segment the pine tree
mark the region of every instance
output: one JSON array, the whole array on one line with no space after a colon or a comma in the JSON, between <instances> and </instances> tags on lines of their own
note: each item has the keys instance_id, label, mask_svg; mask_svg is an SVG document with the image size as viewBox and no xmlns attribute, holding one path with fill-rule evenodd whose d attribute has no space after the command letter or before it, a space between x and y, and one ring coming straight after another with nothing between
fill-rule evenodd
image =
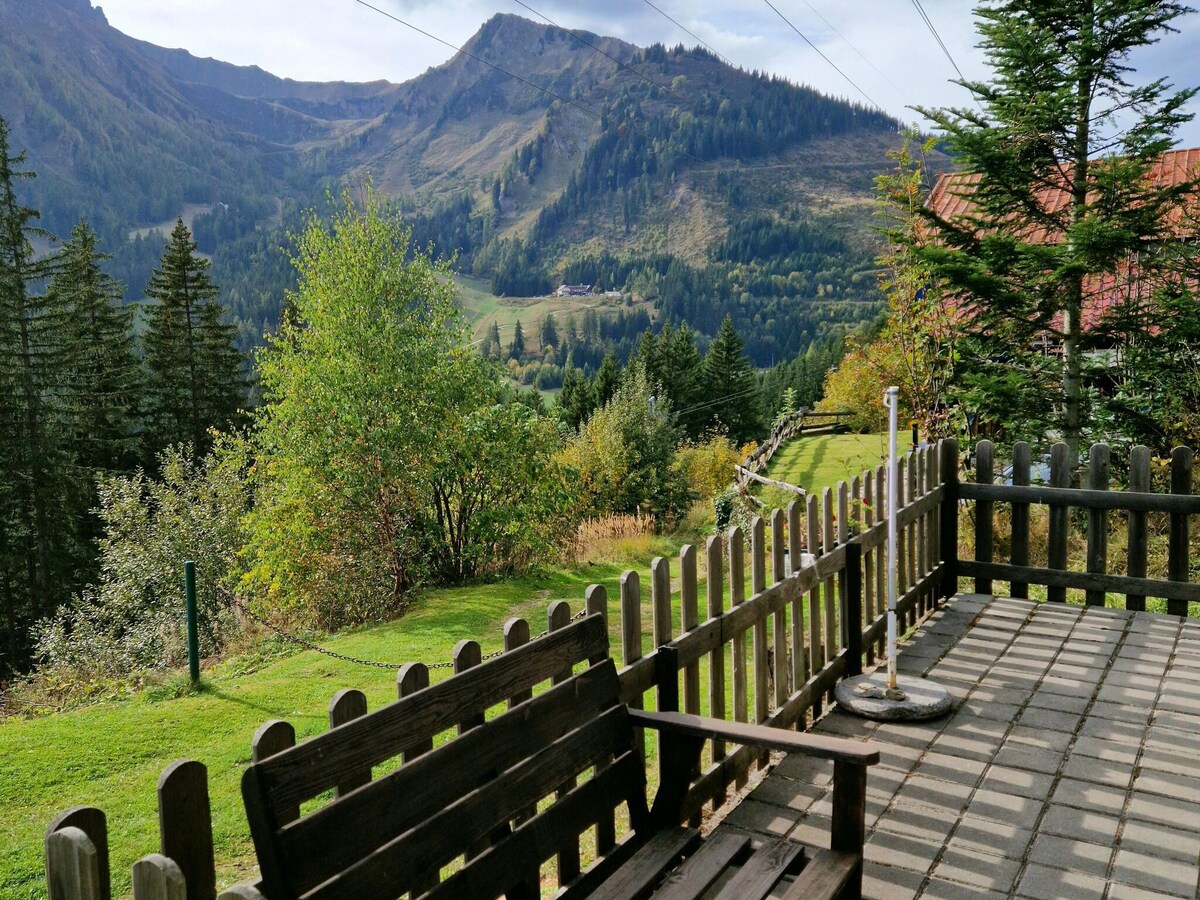
<instances>
[{"instance_id":1,"label":"pine tree","mask_svg":"<svg viewBox=\"0 0 1200 900\"><path fill-rule=\"evenodd\" d=\"M224 310L217 301L218 290L208 274L209 262L196 253L196 244L181 218L174 228L159 265L146 288L146 295L159 302L149 312L144 344L147 372L145 393L146 411L146 454L149 459L164 446L188 442L198 456L205 453L210 443L209 428L225 428L233 421L243 401L243 382L240 357L233 345L233 326L221 322Z\"/></svg>"},{"instance_id":2,"label":"pine tree","mask_svg":"<svg viewBox=\"0 0 1200 900\"><path fill-rule=\"evenodd\" d=\"M24 153L9 156L7 121L0 117L0 596L4 596L7 654L11 660L22 661L26 652L26 631L33 618L49 614L70 595L72 559L77 548L66 507L69 494L68 470L60 442L61 416L55 404L62 360L61 320L48 305L46 297L32 293L32 285L53 274L56 260L35 258L30 236L44 234L32 224L38 213L18 202L14 183L34 176L23 169Z\"/></svg>"},{"instance_id":3,"label":"pine tree","mask_svg":"<svg viewBox=\"0 0 1200 900\"><path fill-rule=\"evenodd\" d=\"M702 403L702 389L701 380L702 358L696 346L694 333L685 322L677 329L672 329L668 323L659 335L657 353L664 390L672 402L679 424L690 438L700 438L707 418L705 409L699 407Z\"/></svg>"},{"instance_id":4,"label":"pine tree","mask_svg":"<svg viewBox=\"0 0 1200 900\"><path fill-rule=\"evenodd\" d=\"M604 357L598 370L593 380L591 398L595 409L606 405L616 391L620 382L621 372L615 353L610 350Z\"/></svg>"},{"instance_id":5,"label":"pine tree","mask_svg":"<svg viewBox=\"0 0 1200 900\"><path fill-rule=\"evenodd\" d=\"M485 356L499 360L502 357L503 347L498 324L494 319L488 329L484 344L486 351Z\"/></svg>"},{"instance_id":6,"label":"pine tree","mask_svg":"<svg viewBox=\"0 0 1200 900\"><path fill-rule=\"evenodd\" d=\"M515 323L513 337L508 350L509 357L520 361L526 352L523 331L519 318Z\"/></svg>"},{"instance_id":7,"label":"pine tree","mask_svg":"<svg viewBox=\"0 0 1200 900\"><path fill-rule=\"evenodd\" d=\"M735 443L740 444L760 437L763 426L756 379L741 338L734 327L731 316L726 315L704 359L701 376L705 396L711 404L704 410L709 422L721 426Z\"/></svg>"},{"instance_id":8,"label":"pine tree","mask_svg":"<svg viewBox=\"0 0 1200 900\"><path fill-rule=\"evenodd\" d=\"M559 417L570 429L577 429L591 415L595 407L590 383L575 366L568 364L564 370L562 386L557 399Z\"/></svg>"},{"instance_id":9,"label":"pine tree","mask_svg":"<svg viewBox=\"0 0 1200 900\"><path fill-rule=\"evenodd\" d=\"M1143 252L1170 236L1166 213L1194 190L1195 182L1165 186L1149 177L1155 160L1170 147L1173 130L1192 117L1183 109L1195 90L1171 93L1164 78L1137 85L1128 81L1130 53L1155 43L1188 8L1161 0L1004 0L977 8L981 45L993 70L990 82L965 82L980 108L921 110L944 134L961 170L972 175L971 212L947 221L922 206L914 212L929 218L939 240L922 243L920 228L908 240L935 280L971 307L971 337L959 349L964 364L960 376L976 385L975 398L990 407L981 411L1003 428L1019 408L1043 409L1077 456L1082 438L1092 423L1085 390L1085 341L1112 346L1101 322L1088 336L1083 333L1083 313L1089 285L1120 277L1122 267L1139 254L1140 275L1154 278L1155 254ZM1036 339L1048 333L1062 343L1061 363L1056 366L1032 349ZM1046 204L1047 191L1064 197L1065 203Z\"/></svg>"},{"instance_id":10,"label":"pine tree","mask_svg":"<svg viewBox=\"0 0 1200 900\"><path fill-rule=\"evenodd\" d=\"M135 462L133 443L137 422L139 369L133 346L133 307L121 307L122 287L102 271L99 263L108 257L98 251L95 232L81 220L61 251L61 267L50 282L47 293L52 306L59 310L66 324L65 381L61 388L65 405L65 444L70 447L76 464L87 472L88 481L96 471L117 471L130 468Z\"/></svg>"},{"instance_id":11,"label":"pine tree","mask_svg":"<svg viewBox=\"0 0 1200 900\"><path fill-rule=\"evenodd\" d=\"M553 312L548 312L541 323L540 330L540 338L541 348L543 353L550 348L557 348L559 344L558 330L555 317Z\"/></svg>"}]
</instances>

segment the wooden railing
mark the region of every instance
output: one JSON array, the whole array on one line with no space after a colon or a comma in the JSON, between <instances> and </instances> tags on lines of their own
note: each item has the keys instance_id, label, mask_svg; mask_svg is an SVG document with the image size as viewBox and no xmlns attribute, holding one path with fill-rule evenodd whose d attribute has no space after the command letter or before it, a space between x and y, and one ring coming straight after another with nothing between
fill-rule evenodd
<instances>
[{"instance_id":1,"label":"wooden railing","mask_svg":"<svg viewBox=\"0 0 1200 900\"><path fill-rule=\"evenodd\" d=\"M994 580L1009 581L1013 597L1028 597L1029 585L1046 585L1046 600L1065 602L1068 588L1083 590L1087 605L1105 605L1111 594L1123 595L1127 610L1145 611L1147 597L1165 599L1166 613L1187 616L1190 602L1200 602L1200 584L1190 583L1189 518L1200 514L1200 496L1192 496L1193 451L1185 447L1174 448L1169 462L1169 494L1151 491L1151 450L1138 445L1129 452L1128 491L1110 491L1110 448L1102 443L1090 447L1083 488L1072 487L1073 469L1066 444L1055 444L1049 456L1049 485L1031 485L1031 451L1028 444L1018 443L1013 447L1011 484L995 484L995 452L990 440L977 444L975 482L960 485L960 497L975 501L975 559L958 561L955 574L974 578L976 593L992 594ZM1046 566L1030 566L1030 504L1040 504L1049 507ZM1127 515L1126 573L1109 572L1110 510ZM1162 520L1167 530L1166 578L1148 577L1150 539L1149 516ZM1082 571L1072 570L1068 560L1072 508L1086 511L1086 556ZM1011 559L1007 562L995 562L995 504L1011 504Z\"/></svg>"},{"instance_id":2,"label":"wooden railing","mask_svg":"<svg viewBox=\"0 0 1200 900\"><path fill-rule=\"evenodd\" d=\"M790 439L803 434L812 435L835 433L841 426L842 420L852 414L844 411L818 412L803 408L784 417L776 424L771 433L746 459L744 465L736 467L736 488L744 495L748 495L750 481L767 468L775 453Z\"/></svg>"},{"instance_id":3,"label":"wooden railing","mask_svg":"<svg viewBox=\"0 0 1200 900\"><path fill-rule=\"evenodd\" d=\"M619 598L609 598L603 585L590 586L582 608L604 615L615 635L612 654L619 657L623 699L632 707L676 708L738 721L801 729L828 704L838 679L858 673L878 653L885 634L885 474L882 466L761 518L705 542L704 612L700 607L701 580L696 548L683 546L678 561L678 590L673 590L671 563L662 557L652 561L649 595L652 646L646 647L643 630L644 592L636 571L622 574ZM952 443L910 453L903 463L898 487L899 611L910 625L950 593L944 550L955 546L957 517L953 488L958 464ZM185 896L212 898L215 880L206 777L202 764L174 763L159 786L163 852L134 864L134 900L165 900ZM52 898L91 900L108 897L108 852L103 812L79 807L53 823L47 834L47 865ZM754 748L714 745L703 770L691 784L684 811L693 819L706 807L718 807L765 757ZM296 743L294 726L279 720L265 723L253 736L251 758L259 761ZM328 708L331 728L367 713L366 697L358 690L338 691ZM399 669L396 689L401 698L430 685L430 668L413 662ZM482 662L481 645L466 639L453 648L453 671L461 672ZM513 618L502 629L505 653L530 642L530 622ZM553 632L571 622L574 612L566 601L555 601L548 609L547 628ZM175 787L185 775L190 817L185 820L172 813ZM371 779L370 771L346 773L345 791ZM647 743L647 771L653 771L654 745ZM792 568L806 553L812 553L811 564ZM220 896L226 900L241 896L232 888Z\"/></svg>"}]
</instances>

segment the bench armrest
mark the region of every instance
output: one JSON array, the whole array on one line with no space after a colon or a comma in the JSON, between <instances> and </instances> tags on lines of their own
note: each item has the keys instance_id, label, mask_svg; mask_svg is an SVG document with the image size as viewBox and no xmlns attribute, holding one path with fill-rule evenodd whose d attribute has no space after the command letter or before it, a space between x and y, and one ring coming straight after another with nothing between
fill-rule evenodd
<instances>
[{"instance_id":1,"label":"bench armrest","mask_svg":"<svg viewBox=\"0 0 1200 900\"><path fill-rule=\"evenodd\" d=\"M808 756L864 766L877 764L880 759L879 746L874 743L792 731L780 728L727 721L683 713L646 711L630 708L628 711L634 725L653 728L665 732L707 739L714 738L742 745L749 745L790 752L797 752Z\"/></svg>"}]
</instances>

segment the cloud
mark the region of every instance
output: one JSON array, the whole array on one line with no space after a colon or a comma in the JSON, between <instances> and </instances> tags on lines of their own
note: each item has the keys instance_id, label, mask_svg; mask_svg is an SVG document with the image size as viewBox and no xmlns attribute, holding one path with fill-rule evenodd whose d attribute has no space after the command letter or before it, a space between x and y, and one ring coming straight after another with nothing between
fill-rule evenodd
<instances>
[{"instance_id":1,"label":"cloud","mask_svg":"<svg viewBox=\"0 0 1200 900\"><path fill-rule=\"evenodd\" d=\"M950 81L957 75L911 4L900 0L773 0L774 4L854 85L825 61L766 5L747 0L708 0L704 3L652 0L657 6L738 66L770 72L837 96L863 102L863 93L905 122L921 118L906 106L969 105L969 94ZM447 60L453 51L351 0L171 0L106 0L103 7L112 25L134 37L239 64L258 65L274 74L303 80L404 81ZM616 37L644 46L654 42L693 45L696 41L642 0L525 0L529 6L563 26ZM371 0L376 5L459 47L493 14L504 11L537 20L539 16L511 0ZM1200 85L1200 19L1193 15L1178 23L1181 31L1133 57L1141 78L1165 76L1178 87ZM985 79L988 71L977 43L970 5L959 0L924 0L923 5L966 77ZM1200 124L1193 122L1179 132L1182 145L1200 146Z\"/></svg>"}]
</instances>

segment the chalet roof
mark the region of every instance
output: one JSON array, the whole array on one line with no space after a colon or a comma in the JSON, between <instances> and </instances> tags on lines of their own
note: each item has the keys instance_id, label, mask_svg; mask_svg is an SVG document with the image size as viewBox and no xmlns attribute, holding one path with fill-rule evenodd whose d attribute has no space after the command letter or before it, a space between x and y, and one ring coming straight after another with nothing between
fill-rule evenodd
<instances>
[{"instance_id":1,"label":"chalet roof","mask_svg":"<svg viewBox=\"0 0 1200 900\"><path fill-rule=\"evenodd\" d=\"M972 194L981 177L977 173L961 172L948 172L939 176L927 202L928 207L943 219L951 220L969 215L973 212ZM1150 177L1155 184L1161 186L1177 185L1200 175L1200 148L1172 150L1164 154L1151 169ZM1070 201L1070 192L1065 188L1046 187L1039 194L1039 200L1047 212L1054 213L1064 208ZM1032 242L1056 242L1062 236L1045 229L1035 229L1031 237ZM1178 206L1169 213L1169 221L1178 231L1183 221L1184 209ZM1071 170L1067 167L1064 171L1064 177Z\"/></svg>"}]
</instances>

